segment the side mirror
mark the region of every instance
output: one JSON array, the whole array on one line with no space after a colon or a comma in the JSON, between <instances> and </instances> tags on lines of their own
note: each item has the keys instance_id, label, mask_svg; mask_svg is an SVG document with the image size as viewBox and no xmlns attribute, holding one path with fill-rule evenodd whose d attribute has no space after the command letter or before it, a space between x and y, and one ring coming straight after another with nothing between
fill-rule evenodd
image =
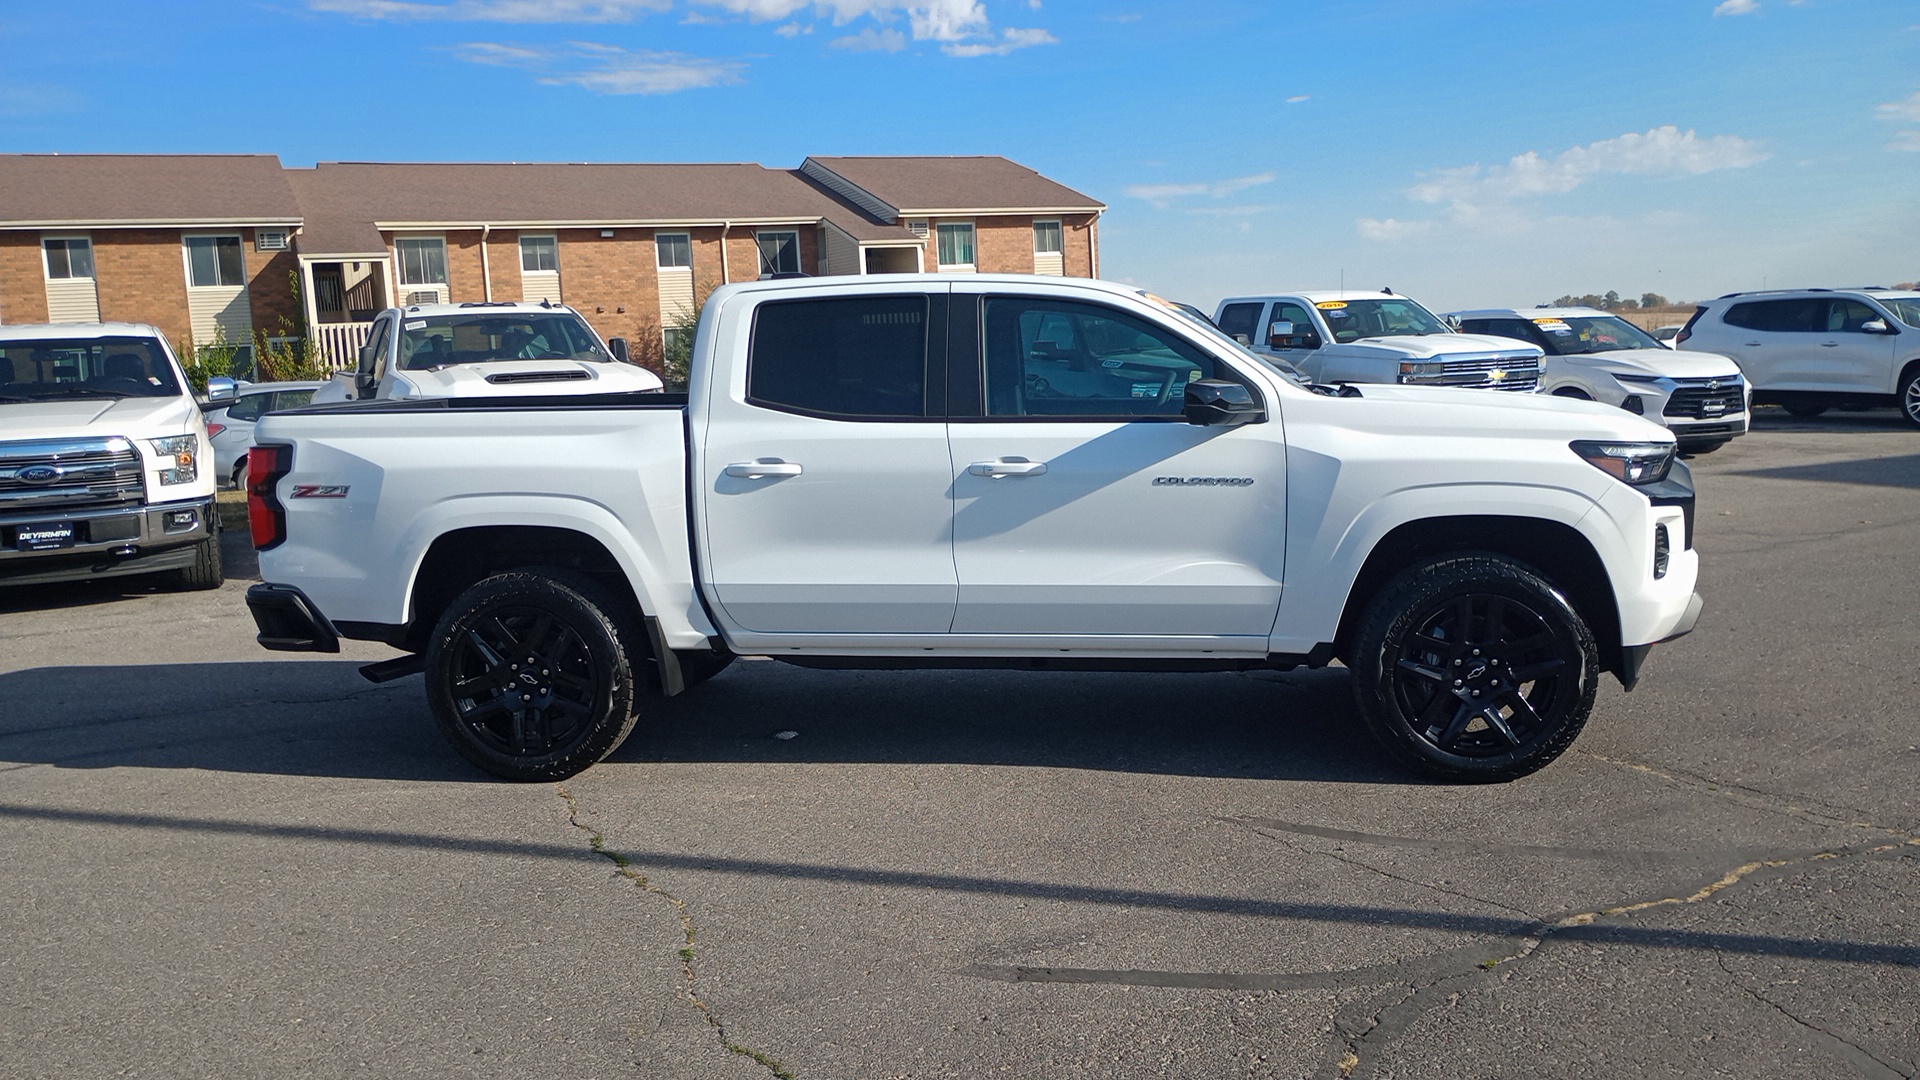
<instances>
[{"instance_id":1,"label":"side mirror","mask_svg":"<svg viewBox=\"0 0 1920 1080\"><path fill-rule=\"evenodd\" d=\"M1318 334L1310 328L1297 328L1295 323L1290 321L1277 321L1271 324L1268 342L1271 349L1317 349L1321 347L1321 341Z\"/></svg>"},{"instance_id":2,"label":"side mirror","mask_svg":"<svg viewBox=\"0 0 1920 1080\"><path fill-rule=\"evenodd\" d=\"M1270 337L1290 336L1294 335L1294 324L1290 321L1277 321L1271 324L1270 331Z\"/></svg>"},{"instance_id":3,"label":"side mirror","mask_svg":"<svg viewBox=\"0 0 1920 1080\"><path fill-rule=\"evenodd\" d=\"M1876 318L1863 323L1859 329L1863 332L1873 334L1891 334L1896 333L1884 319Z\"/></svg>"},{"instance_id":4,"label":"side mirror","mask_svg":"<svg viewBox=\"0 0 1920 1080\"><path fill-rule=\"evenodd\" d=\"M1251 342L1250 336L1246 334L1235 334L1232 339L1242 346L1249 346Z\"/></svg>"},{"instance_id":5,"label":"side mirror","mask_svg":"<svg viewBox=\"0 0 1920 1080\"><path fill-rule=\"evenodd\" d=\"M1203 379L1189 382L1186 387L1183 412L1188 423L1199 426L1235 426L1264 418L1263 410L1247 387L1239 383L1223 380Z\"/></svg>"},{"instance_id":6,"label":"side mirror","mask_svg":"<svg viewBox=\"0 0 1920 1080\"><path fill-rule=\"evenodd\" d=\"M232 404L237 398L237 384L234 379L224 376L209 376L206 385L206 401L205 408L212 409Z\"/></svg>"},{"instance_id":7,"label":"side mirror","mask_svg":"<svg viewBox=\"0 0 1920 1080\"><path fill-rule=\"evenodd\" d=\"M630 362L630 348L627 339L620 337L614 337L607 340L608 348L615 359L621 362Z\"/></svg>"},{"instance_id":8,"label":"side mirror","mask_svg":"<svg viewBox=\"0 0 1920 1080\"><path fill-rule=\"evenodd\" d=\"M371 394L376 391L378 382L377 378L370 372L362 371L355 374L354 382L357 390L363 394Z\"/></svg>"}]
</instances>

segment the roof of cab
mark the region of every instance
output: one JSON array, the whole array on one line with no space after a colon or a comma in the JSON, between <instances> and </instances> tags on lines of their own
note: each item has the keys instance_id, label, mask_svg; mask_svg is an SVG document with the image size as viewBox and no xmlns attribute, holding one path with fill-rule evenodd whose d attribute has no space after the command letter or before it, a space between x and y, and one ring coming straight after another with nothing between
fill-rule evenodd
<instances>
[{"instance_id":1,"label":"roof of cab","mask_svg":"<svg viewBox=\"0 0 1920 1080\"><path fill-rule=\"evenodd\" d=\"M32 340L123 337L144 336L164 339L164 335L153 325L123 322L84 323L14 324L0 325L0 340Z\"/></svg>"}]
</instances>

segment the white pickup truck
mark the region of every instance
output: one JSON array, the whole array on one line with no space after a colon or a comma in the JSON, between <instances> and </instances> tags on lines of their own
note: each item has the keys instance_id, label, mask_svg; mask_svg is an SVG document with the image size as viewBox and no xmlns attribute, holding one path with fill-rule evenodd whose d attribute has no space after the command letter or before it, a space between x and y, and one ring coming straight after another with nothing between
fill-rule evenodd
<instances>
[{"instance_id":1,"label":"white pickup truck","mask_svg":"<svg viewBox=\"0 0 1920 1080\"><path fill-rule=\"evenodd\" d=\"M1540 388L1543 350L1531 344L1497 336L1456 333L1447 323L1414 300L1385 291L1310 291L1278 295L1231 297L1219 303L1214 321L1225 332L1261 356L1277 358L1304 372L1315 384L1369 383L1480 388L1531 393Z\"/></svg>"},{"instance_id":2,"label":"white pickup truck","mask_svg":"<svg viewBox=\"0 0 1920 1080\"><path fill-rule=\"evenodd\" d=\"M383 310L374 320L353 372L342 372L315 394L314 402L420 398L658 391L664 386L656 374L629 361L624 339L603 342L585 319L569 307L542 302L472 303L421 305Z\"/></svg>"},{"instance_id":3,"label":"white pickup truck","mask_svg":"<svg viewBox=\"0 0 1920 1080\"><path fill-rule=\"evenodd\" d=\"M1589 717L1602 671L1631 688L1652 645L1689 631L1698 615L1691 481L1668 430L1609 406L1536 396L1383 386L1308 389L1270 369L1209 327L1135 289L1102 282L1013 275L742 282L714 291L695 336L689 393L415 400L301 408L262 417L250 466L250 516L264 580L247 594L264 647L335 652L341 637L385 641L409 654L363 669L375 681L424 671L430 711L455 748L482 768L511 779L562 778L604 757L629 734L654 693L677 694L745 653L813 667L956 667L1213 671L1346 663L1364 722L1398 760L1448 778L1499 781L1532 772L1564 751Z\"/></svg>"},{"instance_id":4,"label":"white pickup truck","mask_svg":"<svg viewBox=\"0 0 1920 1080\"><path fill-rule=\"evenodd\" d=\"M206 421L162 332L146 324L93 323L0 326L0 586L154 574L176 589L211 589L223 583L212 451ZM215 404L233 401L235 383L223 377L209 381Z\"/></svg>"}]
</instances>

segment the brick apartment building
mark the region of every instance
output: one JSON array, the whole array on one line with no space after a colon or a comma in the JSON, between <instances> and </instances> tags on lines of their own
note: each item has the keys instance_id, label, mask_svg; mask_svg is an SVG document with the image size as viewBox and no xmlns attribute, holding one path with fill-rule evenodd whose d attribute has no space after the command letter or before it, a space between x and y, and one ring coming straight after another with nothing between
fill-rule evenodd
<instances>
[{"instance_id":1,"label":"brick apartment building","mask_svg":"<svg viewBox=\"0 0 1920 1080\"><path fill-rule=\"evenodd\" d=\"M297 336L303 324L334 363L349 363L377 309L401 303L553 299L580 309L605 337L626 336L646 356L708 289L774 272L843 275L944 271L1097 275L1100 203L1001 157L813 157L792 171L751 164L490 164L322 163L312 169L286 169L272 156L0 155L0 322L120 320L153 323L182 346Z\"/></svg>"}]
</instances>

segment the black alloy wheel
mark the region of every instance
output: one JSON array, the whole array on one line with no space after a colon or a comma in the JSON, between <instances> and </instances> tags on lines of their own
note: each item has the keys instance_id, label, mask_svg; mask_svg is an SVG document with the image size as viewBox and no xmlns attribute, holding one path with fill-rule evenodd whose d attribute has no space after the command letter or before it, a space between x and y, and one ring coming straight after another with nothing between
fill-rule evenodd
<instances>
[{"instance_id":1,"label":"black alloy wheel","mask_svg":"<svg viewBox=\"0 0 1920 1080\"><path fill-rule=\"evenodd\" d=\"M636 723L634 663L646 654L633 648L621 605L591 580L558 570L512 572L489 578L468 589L450 606L435 630L425 658L429 698L438 727L461 754L485 771L513 780L554 780L573 775L605 757L625 739Z\"/></svg>"},{"instance_id":2,"label":"black alloy wheel","mask_svg":"<svg viewBox=\"0 0 1920 1080\"><path fill-rule=\"evenodd\" d=\"M1529 567L1498 555L1466 555L1444 558L1403 573L1384 589L1356 639L1354 694L1371 731L1396 758L1415 768L1454 781L1505 781L1535 772L1570 747L1591 712L1598 681L1597 650L1590 631L1563 595Z\"/></svg>"}]
</instances>

